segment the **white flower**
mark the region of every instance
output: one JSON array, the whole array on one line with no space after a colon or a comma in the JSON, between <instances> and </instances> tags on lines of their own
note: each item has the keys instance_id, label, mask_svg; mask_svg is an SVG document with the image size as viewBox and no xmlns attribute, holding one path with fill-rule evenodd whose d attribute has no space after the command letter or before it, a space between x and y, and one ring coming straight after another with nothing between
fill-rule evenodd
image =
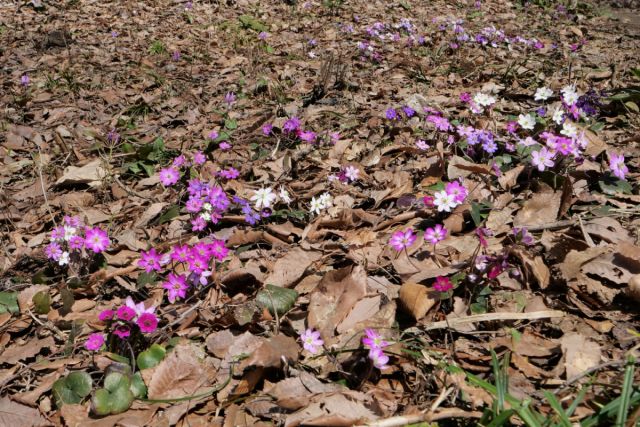
<instances>
[{"instance_id":1,"label":"white flower","mask_svg":"<svg viewBox=\"0 0 640 427\"><path fill-rule=\"evenodd\" d=\"M291 203L292 200L288 192L283 185L282 187L281 185L279 192L279 196L282 201L287 204Z\"/></svg>"},{"instance_id":2,"label":"white flower","mask_svg":"<svg viewBox=\"0 0 640 427\"><path fill-rule=\"evenodd\" d=\"M276 199L276 196L271 188L262 188L255 191L254 195L252 196L250 200L254 201L256 209L259 210L263 208L269 208Z\"/></svg>"},{"instance_id":3,"label":"white flower","mask_svg":"<svg viewBox=\"0 0 640 427\"><path fill-rule=\"evenodd\" d=\"M573 85L569 85L567 86L566 86L561 90L563 97L564 102L569 105L574 105L578 100L579 96L574 86Z\"/></svg>"},{"instance_id":4,"label":"white flower","mask_svg":"<svg viewBox=\"0 0 640 427\"><path fill-rule=\"evenodd\" d=\"M569 121L565 121L563 125L563 129L559 132L562 134L570 138L575 138L577 135L577 128L573 123Z\"/></svg>"},{"instance_id":5,"label":"white flower","mask_svg":"<svg viewBox=\"0 0 640 427\"><path fill-rule=\"evenodd\" d=\"M482 107L488 107L494 104L495 104L496 100L493 96L486 94L480 92L475 95L473 99L476 104Z\"/></svg>"},{"instance_id":6,"label":"white flower","mask_svg":"<svg viewBox=\"0 0 640 427\"><path fill-rule=\"evenodd\" d=\"M528 114L526 115L520 114L518 118L518 123L523 129L532 130L534 129L536 123L535 116L532 114Z\"/></svg>"},{"instance_id":7,"label":"white flower","mask_svg":"<svg viewBox=\"0 0 640 427\"><path fill-rule=\"evenodd\" d=\"M444 212L449 212L458 205L453 194L448 194L445 190L434 193L434 204L439 212L446 211Z\"/></svg>"},{"instance_id":8,"label":"white flower","mask_svg":"<svg viewBox=\"0 0 640 427\"><path fill-rule=\"evenodd\" d=\"M323 205L320 199L316 199L315 197L312 197L310 204L310 212L317 214L320 214L320 212L323 208Z\"/></svg>"},{"instance_id":9,"label":"white flower","mask_svg":"<svg viewBox=\"0 0 640 427\"><path fill-rule=\"evenodd\" d=\"M308 54L309 58L313 59L317 57L317 54L313 51L309 51Z\"/></svg>"},{"instance_id":10,"label":"white flower","mask_svg":"<svg viewBox=\"0 0 640 427\"><path fill-rule=\"evenodd\" d=\"M63 251L61 255L59 259L58 258L58 263L60 266L65 265L69 263L69 254L67 251Z\"/></svg>"},{"instance_id":11,"label":"white flower","mask_svg":"<svg viewBox=\"0 0 640 427\"><path fill-rule=\"evenodd\" d=\"M564 120L564 113L561 108L556 108L556 109L553 114L552 119L555 123L559 125L562 124L563 118Z\"/></svg>"},{"instance_id":12,"label":"white flower","mask_svg":"<svg viewBox=\"0 0 640 427\"><path fill-rule=\"evenodd\" d=\"M211 220L211 216L210 212L204 211L199 216L205 221L209 222Z\"/></svg>"},{"instance_id":13,"label":"white flower","mask_svg":"<svg viewBox=\"0 0 640 427\"><path fill-rule=\"evenodd\" d=\"M210 212L212 209L212 205L210 203L206 202L202 204L202 209L208 212Z\"/></svg>"},{"instance_id":14,"label":"white flower","mask_svg":"<svg viewBox=\"0 0 640 427\"><path fill-rule=\"evenodd\" d=\"M326 192L321 195L320 195L319 199L321 202L324 209L331 207L333 203L332 202L332 198L330 194Z\"/></svg>"},{"instance_id":15,"label":"white flower","mask_svg":"<svg viewBox=\"0 0 640 427\"><path fill-rule=\"evenodd\" d=\"M534 98L536 101L542 101L546 100L550 97L552 96L553 92L552 90L546 87L541 87L537 89L535 93Z\"/></svg>"},{"instance_id":16,"label":"white flower","mask_svg":"<svg viewBox=\"0 0 640 427\"><path fill-rule=\"evenodd\" d=\"M357 180L359 175L359 169L353 166L349 165L344 170L344 174L347 179L352 182Z\"/></svg>"},{"instance_id":17,"label":"white flower","mask_svg":"<svg viewBox=\"0 0 640 427\"><path fill-rule=\"evenodd\" d=\"M76 233L76 228L66 225L64 227L64 235L63 237L65 241L69 241Z\"/></svg>"}]
</instances>

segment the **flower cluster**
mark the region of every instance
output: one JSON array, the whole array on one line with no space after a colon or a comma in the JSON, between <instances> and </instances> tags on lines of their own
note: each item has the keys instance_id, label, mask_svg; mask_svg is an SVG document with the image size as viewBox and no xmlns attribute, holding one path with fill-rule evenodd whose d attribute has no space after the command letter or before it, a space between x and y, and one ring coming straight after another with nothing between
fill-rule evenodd
<instances>
[{"instance_id":1,"label":"flower cluster","mask_svg":"<svg viewBox=\"0 0 640 427\"><path fill-rule=\"evenodd\" d=\"M215 268L215 261L221 262L225 259L229 251L222 240L214 240L210 243L199 242L191 246L187 245L176 245L166 254L159 253L153 248L146 252L141 252L141 256L138 262L138 266L145 269L146 273L162 271L164 265L171 264L172 271L188 271L188 274L170 272L162 286L167 290L168 300L172 303L177 300L185 298L188 290L193 286L202 285L207 285L210 276Z\"/></svg>"},{"instance_id":2,"label":"flower cluster","mask_svg":"<svg viewBox=\"0 0 640 427\"><path fill-rule=\"evenodd\" d=\"M97 227L85 227L79 217L65 216L63 219L63 224L54 228L50 235L51 242L46 246L45 251L48 258L57 262L60 266L69 264L70 260L74 258L80 258L89 252L100 253L106 250L110 244L110 240L108 236L107 232Z\"/></svg>"},{"instance_id":3,"label":"flower cluster","mask_svg":"<svg viewBox=\"0 0 640 427\"><path fill-rule=\"evenodd\" d=\"M156 308L152 306L147 308L142 301L136 304L131 297L127 297L124 305L122 305L115 310L108 309L102 311L99 315L99 321L107 323L107 330L122 340L128 339L132 333L139 331L143 334L153 333L157 328L159 321L155 313ZM91 351L98 351L104 345L106 338L106 334L102 333L95 333L90 335L85 343L85 348Z\"/></svg>"},{"instance_id":4,"label":"flower cluster","mask_svg":"<svg viewBox=\"0 0 640 427\"><path fill-rule=\"evenodd\" d=\"M189 196L184 208L194 216L191 221L192 231L201 231L205 229L208 223L216 224L222 216L229 208L231 203L225 191L220 186L210 183L205 183L198 179L193 179L189 181L187 189Z\"/></svg>"},{"instance_id":5,"label":"flower cluster","mask_svg":"<svg viewBox=\"0 0 640 427\"><path fill-rule=\"evenodd\" d=\"M438 191L434 194L433 204L439 212L451 212L452 209L463 203L468 195L468 190L458 181L453 181L446 184L444 190Z\"/></svg>"},{"instance_id":6,"label":"flower cluster","mask_svg":"<svg viewBox=\"0 0 640 427\"><path fill-rule=\"evenodd\" d=\"M317 197L313 196L311 200L310 205L310 212L314 213L318 215L320 214L322 210L330 208L333 204L333 200L331 195L326 192Z\"/></svg>"},{"instance_id":7,"label":"flower cluster","mask_svg":"<svg viewBox=\"0 0 640 427\"><path fill-rule=\"evenodd\" d=\"M365 335L362 339L362 343L369 351L368 356L371 360L376 368L383 370L388 367L389 358L383 351L385 347L389 346L389 343L382 338L378 333L371 329L365 329Z\"/></svg>"},{"instance_id":8,"label":"flower cluster","mask_svg":"<svg viewBox=\"0 0 640 427\"><path fill-rule=\"evenodd\" d=\"M180 172L182 168L187 168L193 166L198 166L203 165L206 161L206 156L200 151L196 151L192 153L188 153L189 159L183 154L178 156L173 159L172 163L169 167L161 169L159 172L159 178L161 183L165 186L171 186L175 184L179 181L181 174Z\"/></svg>"}]
</instances>

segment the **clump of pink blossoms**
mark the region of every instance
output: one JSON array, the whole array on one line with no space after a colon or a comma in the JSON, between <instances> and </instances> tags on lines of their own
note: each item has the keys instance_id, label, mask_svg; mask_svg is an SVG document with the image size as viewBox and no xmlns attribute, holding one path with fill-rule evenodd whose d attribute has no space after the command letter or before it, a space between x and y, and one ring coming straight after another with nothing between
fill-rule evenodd
<instances>
[{"instance_id":1,"label":"clump of pink blossoms","mask_svg":"<svg viewBox=\"0 0 640 427\"><path fill-rule=\"evenodd\" d=\"M386 341L374 330L369 328L365 330L365 335L362 339L362 344L370 350L368 356L371 360L376 368L383 370L388 367L389 357L384 353L383 349L391 344Z\"/></svg>"},{"instance_id":2,"label":"clump of pink blossoms","mask_svg":"<svg viewBox=\"0 0 640 427\"><path fill-rule=\"evenodd\" d=\"M97 227L85 227L79 217L64 216L63 220L63 224L54 228L50 235L51 242L45 248L45 252L48 258L57 262L60 266L69 264L70 261L89 255L89 252L98 253L104 252L110 246L110 241L107 232Z\"/></svg>"}]
</instances>

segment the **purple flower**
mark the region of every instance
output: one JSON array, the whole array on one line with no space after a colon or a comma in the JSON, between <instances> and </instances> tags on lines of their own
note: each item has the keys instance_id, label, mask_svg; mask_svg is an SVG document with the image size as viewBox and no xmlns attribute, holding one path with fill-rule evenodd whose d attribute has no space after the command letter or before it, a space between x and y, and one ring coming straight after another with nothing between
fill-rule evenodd
<instances>
[{"instance_id":1,"label":"purple flower","mask_svg":"<svg viewBox=\"0 0 640 427\"><path fill-rule=\"evenodd\" d=\"M120 138L120 136L116 129L114 128L109 131L107 135L107 141L112 144L115 144L119 142Z\"/></svg>"},{"instance_id":2,"label":"purple flower","mask_svg":"<svg viewBox=\"0 0 640 427\"><path fill-rule=\"evenodd\" d=\"M178 275L171 273L167 276L167 281L163 283L163 288L167 290L168 298L169 302L174 303L178 299L184 299L186 296L186 291L188 290L188 286L186 282L186 278L182 275Z\"/></svg>"},{"instance_id":3,"label":"purple flower","mask_svg":"<svg viewBox=\"0 0 640 427\"><path fill-rule=\"evenodd\" d=\"M386 341L376 332L372 329L368 328L365 331L365 335L362 339L363 345L371 350L372 349L381 349L388 346L390 344Z\"/></svg>"},{"instance_id":4,"label":"purple flower","mask_svg":"<svg viewBox=\"0 0 640 427\"><path fill-rule=\"evenodd\" d=\"M415 110L408 106L406 106L402 107L402 109L405 114L408 118L410 118L414 116L416 112Z\"/></svg>"},{"instance_id":5,"label":"purple flower","mask_svg":"<svg viewBox=\"0 0 640 427\"><path fill-rule=\"evenodd\" d=\"M216 130L212 130L208 135L208 138L212 140L214 140L218 138L219 134Z\"/></svg>"},{"instance_id":6,"label":"purple flower","mask_svg":"<svg viewBox=\"0 0 640 427\"><path fill-rule=\"evenodd\" d=\"M233 92L229 92L225 94L224 100L227 105L230 106L236 102L236 96Z\"/></svg>"},{"instance_id":7,"label":"purple flower","mask_svg":"<svg viewBox=\"0 0 640 427\"><path fill-rule=\"evenodd\" d=\"M173 167L168 167L170 168L165 168L160 170L159 174L160 182L165 186L169 186L173 185L179 181L180 175L179 171Z\"/></svg>"},{"instance_id":8,"label":"purple flower","mask_svg":"<svg viewBox=\"0 0 640 427\"><path fill-rule=\"evenodd\" d=\"M20 80L23 87L27 87L29 85L30 81L29 75L25 74L23 75L22 75Z\"/></svg>"},{"instance_id":9,"label":"purple flower","mask_svg":"<svg viewBox=\"0 0 640 427\"><path fill-rule=\"evenodd\" d=\"M162 267L161 268L161 263L162 255L156 252L155 248L151 248L148 252L141 251L141 257L138 261L138 266L145 269L148 274L152 271L160 271Z\"/></svg>"},{"instance_id":10,"label":"purple flower","mask_svg":"<svg viewBox=\"0 0 640 427\"><path fill-rule=\"evenodd\" d=\"M324 343L324 341L322 340L319 332L312 329L307 329L299 336L303 344L304 349L308 351L313 354L317 353L319 349Z\"/></svg>"},{"instance_id":11,"label":"purple flower","mask_svg":"<svg viewBox=\"0 0 640 427\"><path fill-rule=\"evenodd\" d=\"M258 34L258 38L263 41L267 39L269 35L270 34L264 31L262 31Z\"/></svg>"},{"instance_id":12,"label":"purple flower","mask_svg":"<svg viewBox=\"0 0 640 427\"><path fill-rule=\"evenodd\" d=\"M424 239L428 241L434 245L446 238L448 232L446 228L441 224L437 224L434 228L428 228L425 230Z\"/></svg>"},{"instance_id":13,"label":"purple flower","mask_svg":"<svg viewBox=\"0 0 640 427\"><path fill-rule=\"evenodd\" d=\"M528 232L527 228L523 227L522 228L514 227L512 231L513 235L515 236L516 240L524 244L525 245L529 246L534 245L535 241L532 235Z\"/></svg>"},{"instance_id":14,"label":"purple flower","mask_svg":"<svg viewBox=\"0 0 640 427\"><path fill-rule=\"evenodd\" d=\"M272 133L273 129L273 124L269 123L265 123L262 127L262 131L265 136L269 136Z\"/></svg>"},{"instance_id":15,"label":"purple flower","mask_svg":"<svg viewBox=\"0 0 640 427\"><path fill-rule=\"evenodd\" d=\"M386 110L385 114L386 118L390 120L394 120L398 119L398 114L396 110L392 108L390 108Z\"/></svg>"},{"instance_id":16,"label":"purple flower","mask_svg":"<svg viewBox=\"0 0 640 427\"><path fill-rule=\"evenodd\" d=\"M283 125L283 130L285 133L289 133L294 132L298 130L300 126L300 120L296 117L294 116L285 121Z\"/></svg>"},{"instance_id":17,"label":"purple flower","mask_svg":"<svg viewBox=\"0 0 640 427\"><path fill-rule=\"evenodd\" d=\"M229 151L227 150L231 149L231 145L228 142L224 141L222 142L220 142L219 147L222 151Z\"/></svg>"},{"instance_id":18,"label":"purple flower","mask_svg":"<svg viewBox=\"0 0 640 427\"><path fill-rule=\"evenodd\" d=\"M89 249L96 253L100 253L106 250L110 243L110 240L106 232L97 227L92 228L86 228L85 233L84 246Z\"/></svg>"},{"instance_id":19,"label":"purple flower","mask_svg":"<svg viewBox=\"0 0 640 427\"><path fill-rule=\"evenodd\" d=\"M369 353L369 357L372 361L375 367L381 370L388 369L389 356L385 355L381 348L372 348Z\"/></svg>"},{"instance_id":20,"label":"purple flower","mask_svg":"<svg viewBox=\"0 0 640 427\"><path fill-rule=\"evenodd\" d=\"M625 181L625 176L628 172L628 168L624 162L624 154L608 153L609 161L609 166L612 173L618 178Z\"/></svg>"},{"instance_id":21,"label":"purple flower","mask_svg":"<svg viewBox=\"0 0 640 427\"><path fill-rule=\"evenodd\" d=\"M172 56L172 60L175 61L179 61L181 59L181 55L180 51L177 50L173 52Z\"/></svg>"},{"instance_id":22,"label":"purple flower","mask_svg":"<svg viewBox=\"0 0 640 427\"><path fill-rule=\"evenodd\" d=\"M311 131L300 131L298 135L301 140L306 142L312 144L316 141L317 136L315 132Z\"/></svg>"}]
</instances>

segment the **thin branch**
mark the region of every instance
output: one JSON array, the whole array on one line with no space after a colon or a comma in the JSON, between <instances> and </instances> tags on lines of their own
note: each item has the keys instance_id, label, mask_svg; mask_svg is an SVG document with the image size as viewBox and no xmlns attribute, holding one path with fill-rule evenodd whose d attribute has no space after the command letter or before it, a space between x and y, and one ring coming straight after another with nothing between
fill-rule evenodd
<instances>
[{"instance_id":1,"label":"thin branch","mask_svg":"<svg viewBox=\"0 0 640 427\"><path fill-rule=\"evenodd\" d=\"M425 331L449 328L454 328L461 325L480 322L510 320L534 320L539 319L564 317L565 315L564 311L554 310L547 310L543 311L516 313L489 313L474 315L458 318L452 318L442 321L434 322L424 327Z\"/></svg>"}]
</instances>

